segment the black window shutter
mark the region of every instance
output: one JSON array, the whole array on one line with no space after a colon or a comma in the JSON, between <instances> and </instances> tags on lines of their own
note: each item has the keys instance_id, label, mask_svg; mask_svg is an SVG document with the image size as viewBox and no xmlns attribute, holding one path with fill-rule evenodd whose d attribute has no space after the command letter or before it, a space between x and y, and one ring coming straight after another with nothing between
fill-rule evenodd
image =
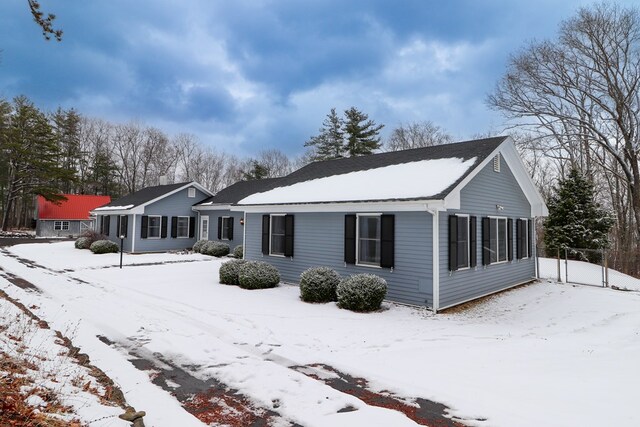
<instances>
[{"instance_id":1,"label":"black window shutter","mask_svg":"<svg viewBox=\"0 0 640 427\"><path fill-rule=\"evenodd\" d=\"M345 215L345 226L344 249L344 259L345 263L350 264L356 264L356 225L357 219L356 215Z\"/></svg>"},{"instance_id":2,"label":"black window shutter","mask_svg":"<svg viewBox=\"0 0 640 427\"><path fill-rule=\"evenodd\" d=\"M222 238L222 229L223 219L222 217L218 217L218 225L217 236L218 240L221 240Z\"/></svg>"},{"instance_id":3,"label":"black window shutter","mask_svg":"<svg viewBox=\"0 0 640 427\"><path fill-rule=\"evenodd\" d=\"M195 236L195 230L196 218L194 217L190 217L189 220L189 233L188 231L189 238L194 238Z\"/></svg>"},{"instance_id":4,"label":"black window shutter","mask_svg":"<svg viewBox=\"0 0 640 427\"><path fill-rule=\"evenodd\" d=\"M394 257L395 235L395 219L394 215L381 215L381 249L380 266L384 268L394 268Z\"/></svg>"},{"instance_id":5,"label":"black window shutter","mask_svg":"<svg viewBox=\"0 0 640 427\"><path fill-rule=\"evenodd\" d=\"M449 271L456 271L458 268L457 244L458 238L457 228L458 226L458 217L455 215L449 215L448 221L449 237Z\"/></svg>"},{"instance_id":6,"label":"black window shutter","mask_svg":"<svg viewBox=\"0 0 640 427\"><path fill-rule=\"evenodd\" d=\"M469 219L469 230L470 260L470 268L476 267L477 263L477 221L475 216L471 216Z\"/></svg>"},{"instance_id":7,"label":"black window shutter","mask_svg":"<svg viewBox=\"0 0 640 427\"><path fill-rule=\"evenodd\" d=\"M521 219L517 219L516 222L516 258L518 259L522 259L523 257L522 245L523 239L523 229L522 225L523 221Z\"/></svg>"},{"instance_id":8,"label":"black window shutter","mask_svg":"<svg viewBox=\"0 0 640 427\"><path fill-rule=\"evenodd\" d=\"M294 253L294 215L285 215L285 240L284 255L286 256L293 257Z\"/></svg>"},{"instance_id":9,"label":"black window shutter","mask_svg":"<svg viewBox=\"0 0 640 427\"><path fill-rule=\"evenodd\" d=\"M110 215L108 215L104 217L104 221L107 221L103 224L105 225L104 229L104 233L107 237L108 236L110 235Z\"/></svg>"},{"instance_id":10,"label":"black window shutter","mask_svg":"<svg viewBox=\"0 0 640 427\"><path fill-rule=\"evenodd\" d=\"M483 265L489 265L491 261L490 235L490 218L484 217L482 220L482 261Z\"/></svg>"},{"instance_id":11,"label":"black window shutter","mask_svg":"<svg viewBox=\"0 0 640 427\"><path fill-rule=\"evenodd\" d=\"M513 260L513 219L509 218L507 221L507 232L508 260L511 261Z\"/></svg>"},{"instance_id":12,"label":"black window shutter","mask_svg":"<svg viewBox=\"0 0 640 427\"><path fill-rule=\"evenodd\" d=\"M233 233L234 223L234 219L233 217L229 217L228 219L227 236L229 240L233 240Z\"/></svg>"},{"instance_id":13,"label":"black window shutter","mask_svg":"<svg viewBox=\"0 0 640 427\"><path fill-rule=\"evenodd\" d=\"M146 239L148 236L148 216L142 216L141 219L141 238Z\"/></svg>"},{"instance_id":14,"label":"black window shutter","mask_svg":"<svg viewBox=\"0 0 640 427\"><path fill-rule=\"evenodd\" d=\"M121 216L119 215L117 216L116 229L116 237L119 238L121 234Z\"/></svg>"},{"instance_id":15,"label":"black window shutter","mask_svg":"<svg viewBox=\"0 0 640 427\"><path fill-rule=\"evenodd\" d=\"M166 216L162 216L161 221L161 238L166 238L167 236L167 223L168 217Z\"/></svg>"},{"instance_id":16,"label":"black window shutter","mask_svg":"<svg viewBox=\"0 0 640 427\"><path fill-rule=\"evenodd\" d=\"M173 238L177 238L177 225L178 219L176 216L172 216L171 219L171 237Z\"/></svg>"},{"instance_id":17,"label":"black window shutter","mask_svg":"<svg viewBox=\"0 0 640 427\"><path fill-rule=\"evenodd\" d=\"M122 232L121 230L122 235L126 238L128 234L128 215L122 217Z\"/></svg>"},{"instance_id":18,"label":"black window shutter","mask_svg":"<svg viewBox=\"0 0 640 427\"><path fill-rule=\"evenodd\" d=\"M265 256L269 254L269 242L270 216L268 215L263 215L262 220L262 252Z\"/></svg>"},{"instance_id":19,"label":"black window shutter","mask_svg":"<svg viewBox=\"0 0 640 427\"><path fill-rule=\"evenodd\" d=\"M528 237L527 242L528 240L527 256L530 257L533 255L533 244L532 240L533 234L533 222L530 218L527 222L528 228L527 233L528 231Z\"/></svg>"}]
</instances>

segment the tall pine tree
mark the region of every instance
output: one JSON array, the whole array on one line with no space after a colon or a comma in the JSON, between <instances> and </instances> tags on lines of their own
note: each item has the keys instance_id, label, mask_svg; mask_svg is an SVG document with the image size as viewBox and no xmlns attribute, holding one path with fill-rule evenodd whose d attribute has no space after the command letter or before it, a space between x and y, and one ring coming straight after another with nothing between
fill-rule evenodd
<instances>
[{"instance_id":1,"label":"tall pine tree","mask_svg":"<svg viewBox=\"0 0 640 427\"><path fill-rule=\"evenodd\" d=\"M354 107L352 107L345 111L345 122L344 129L346 136L346 150L349 156L356 156L372 154L375 150L379 149L381 145L379 132L385 125L376 125L374 121L369 119L367 114L360 111Z\"/></svg>"},{"instance_id":2,"label":"tall pine tree","mask_svg":"<svg viewBox=\"0 0 640 427\"><path fill-rule=\"evenodd\" d=\"M312 156L312 160L327 160L341 158L345 156L343 121L336 113L336 108L332 108L330 112L326 117L321 128L319 130L319 134L309 139L304 145L314 147L314 151Z\"/></svg>"},{"instance_id":3,"label":"tall pine tree","mask_svg":"<svg viewBox=\"0 0 640 427\"><path fill-rule=\"evenodd\" d=\"M549 215L544 223L545 232L544 241L547 249L554 251L573 248L588 249L599 249L609 246L608 233L614 221L612 215L595 202L593 184L582 175L578 170L573 168L566 179L560 180L558 185L554 190L548 202ZM580 258L579 254L568 251L569 257Z\"/></svg>"}]
</instances>

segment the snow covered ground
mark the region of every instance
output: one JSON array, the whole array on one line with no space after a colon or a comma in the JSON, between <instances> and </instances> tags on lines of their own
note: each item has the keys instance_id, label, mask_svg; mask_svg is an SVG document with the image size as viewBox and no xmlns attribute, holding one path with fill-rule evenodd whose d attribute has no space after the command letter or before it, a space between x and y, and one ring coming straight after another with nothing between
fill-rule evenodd
<instances>
[{"instance_id":1,"label":"snow covered ground","mask_svg":"<svg viewBox=\"0 0 640 427\"><path fill-rule=\"evenodd\" d=\"M598 286L603 286L603 268L599 265L593 264L586 262L570 260L566 261L560 260L560 270L562 281L566 281L567 276L569 283L577 283ZM608 282L610 287L614 286L621 289L640 291L640 280L612 269L608 269ZM558 274L558 264L557 259L547 258L540 258L540 277L555 280L557 280ZM567 268L569 272L568 277L566 273Z\"/></svg>"},{"instance_id":2,"label":"snow covered ground","mask_svg":"<svg viewBox=\"0 0 640 427\"><path fill-rule=\"evenodd\" d=\"M373 387L408 397L424 397L448 405L462 419L487 418L469 424L495 426L639 425L640 419L635 398L640 372L640 293L544 282L503 293L464 311L434 315L425 310L385 303L385 311L363 315L339 309L333 304L307 304L300 301L297 287L285 286L252 292L217 283L220 261L198 255L130 255L139 264L153 263L160 257L188 262L108 268L95 267L116 264L109 255L96 255L74 249L71 242L18 246L5 249L51 269L34 268L0 251L0 267L33 282L43 293L21 289L0 278L0 288L28 305L38 305L36 312L58 330L77 323L75 343L121 386L129 403L148 414L145 420L148 426L203 426L201 422L183 410L174 397L151 383L148 375L127 361L127 351L134 350L140 354L158 354L182 366L198 365L197 374L203 378L214 377L244 393L266 408L276 407L282 416L305 426L399 426L416 424L398 412L371 406L296 371L289 366L323 363L355 376L366 378ZM120 350L96 339L99 334L121 345ZM352 412L336 412L348 406L358 409Z\"/></svg>"}]
</instances>

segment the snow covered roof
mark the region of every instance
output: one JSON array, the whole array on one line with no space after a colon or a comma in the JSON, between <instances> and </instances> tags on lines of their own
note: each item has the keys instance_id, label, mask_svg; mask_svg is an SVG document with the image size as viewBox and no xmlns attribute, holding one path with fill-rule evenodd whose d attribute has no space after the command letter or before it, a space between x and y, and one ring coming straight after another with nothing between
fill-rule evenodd
<instances>
[{"instance_id":1,"label":"snow covered roof","mask_svg":"<svg viewBox=\"0 0 640 427\"><path fill-rule=\"evenodd\" d=\"M267 178L264 179L244 181L240 181L229 186L221 190L213 196L206 199L194 205L194 208L218 205L225 205L234 204L246 197L258 192L263 192L271 189L277 186L282 180L281 178Z\"/></svg>"},{"instance_id":2,"label":"snow covered roof","mask_svg":"<svg viewBox=\"0 0 640 427\"><path fill-rule=\"evenodd\" d=\"M255 193L240 200L237 204L243 206L259 205L298 204L341 202L397 201L406 200L439 200L445 197L481 163L497 149L509 137L495 137L450 144L311 163L304 167L281 179L277 187L260 193Z\"/></svg>"},{"instance_id":3,"label":"snow covered roof","mask_svg":"<svg viewBox=\"0 0 640 427\"><path fill-rule=\"evenodd\" d=\"M104 206L93 210L93 212L97 212L127 210L150 203L156 200L160 199L189 186L194 186L207 194L211 194L210 192L195 182L184 182L172 184L155 186L151 187L147 187L135 192L122 197Z\"/></svg>"},{"instance_id":4,"label":"snow covered roof","mask_svg":"<svg viewBox=\"0 0 640 427\"><path fill-rule=\"evenodd\" d=\"M62 200L57 204L47 200L42 196L37 196L38 219L47 219L84 220L89 219L89 212L93 209L102 205L108 204L111 200L110 196L90 195L63 194L67 200Z\"/></svg>"}]
</instances>

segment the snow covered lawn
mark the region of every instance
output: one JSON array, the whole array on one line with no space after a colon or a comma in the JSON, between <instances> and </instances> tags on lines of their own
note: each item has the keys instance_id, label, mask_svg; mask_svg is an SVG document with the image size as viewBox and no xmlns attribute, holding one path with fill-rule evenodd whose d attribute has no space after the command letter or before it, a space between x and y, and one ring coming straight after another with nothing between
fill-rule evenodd
<instances>
[{"instance_id":1,"label":"snow covered lawn","mask_svg":"<svg viewBox=\"0 0 640 427\"><path fill-rule=\"evenodd\" d=\"M567 276L566 273L567 267L569 272L568 277L570 283L578 283L596 286L603 286L602 266L581 261L568 260L566 265L564 260L560 260L560 266L561 277L564 282ZM609 269L608 276L609 287L614 286L621 289L640 291L640 280L612 269ZM547 258L540 258L540 277L556 280L558 276L557 259Z\"/></svg>"},{"instance_id":2,"label":"snow covered lawn","mask_svg":"<svg viewBox=\"0 0 640 427\"><path fill-rule=\"evenodd\" d=\"M298 287L286 286L253 292L217 283L217 272L221 261L194 255L133 255L140 265L162 256L191 262L98 269L99 264L116 265L109 257L76 250L67 242L47 245L23 245L6 249L57 271L32 268L0 252L0 267L33 282L43 293L25 291L0 278L0 288L29 305L38 304L37 314L62 330L67 324L77 324L76 341L98 366L120 384L129 403L147 413L147 426L200 426L204 425L185 411L170 394L151 384L147 373L137 370L126 360L128 351L134 350L139 354L159 354L181 366L199 366L194 372L203 378L213 377L251 397L264 408L275 408L282 416L305 426L399 426L416 424L396 411L371 407L289 367L322 363L354 376L366 378L373 387L411 398L422 397L446 404L462 419L487 418L471 424L493 426L639 425L636 394L640 371L640 293L544 282L503 293L463 311L436 315L422 309L386 304L384 312L360 314L338 309L334 304L309 305L300 301ZM118 349L97 340L97 334L119 344ZM349 406L358 410L350 412L336 412Z\"/></svg>"}]
</instances>

